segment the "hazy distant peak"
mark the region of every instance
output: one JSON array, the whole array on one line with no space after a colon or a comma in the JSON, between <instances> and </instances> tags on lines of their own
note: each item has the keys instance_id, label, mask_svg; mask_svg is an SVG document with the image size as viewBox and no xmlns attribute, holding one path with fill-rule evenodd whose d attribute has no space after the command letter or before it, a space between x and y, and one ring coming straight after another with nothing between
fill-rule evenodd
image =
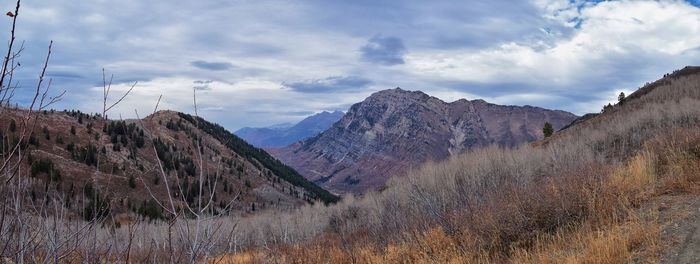
<instances>
[{"instance_id":1,"label":"hazy distant peak","mask_svg":"<svg viewBox=\"0 0 700 264\"><path fill-rule=\"evenodd\" d=\"M326 111L320 112L306 118L295 124L290 124L286 127L282 125L276 125L273 127L256 128L246 127L235 132L235 134L247 141L249 143L258 147L272 148L275 147L282 147L317 135L330 127L337 121L343 117L344 113L337 110L332 112Z\"/></svg>"}]
</instances>

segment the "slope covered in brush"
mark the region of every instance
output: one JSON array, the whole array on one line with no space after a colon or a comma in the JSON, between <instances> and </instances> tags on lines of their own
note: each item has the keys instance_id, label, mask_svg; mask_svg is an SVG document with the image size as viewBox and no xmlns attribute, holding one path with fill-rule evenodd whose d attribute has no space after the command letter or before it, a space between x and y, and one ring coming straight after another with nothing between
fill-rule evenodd
<instances>
[{"instance_id":1,"label":"slope covered in brush","mask_svg":"<svg viewBox=\"0 0 700 264\"><path fill-rule=\"evenodd\" d=\"M156 202L169 201L168 192L180 203L197 204L197 196L214 193L211 209L212 213L242 215L270 209L291 209L322 198L329 202L333 199L318 194L318 189L313 193L289 175L293 175L286 167L266 157L264 153L251 148L241 147L232 148L188 122L172 111L160 111L141 120L106 120L96 115L82 113L78 111L44 111L30 115L27 110L2 107L0 111L0 157L7 158L17 145L27 158L18 163L21 172L29 172L29 180L27 188L32 202L50 202L57 198L66 207L68 215L75 218L101 218L109 215L124 218L132 218L139 215L152 220L165 218L165 211ZM233 141L238 145L244 145L239 141ZM210 124L201 120L200 124Z\"/></svg>"},{"instance_id":2,"label":"slope covered in brush","mask_svg":"<svg viewBox=\"0 0 700 264\"><path fill-rule=\"evenodd\" d=\"M224 144L230 149L246 158L252 163L271 170L274 174L295 186L301 187L308 191L312 198L321 200L326 203L336 202L339 198L309 181L292 169L270 155L262 149L253 146L248 143L239 137L231 133L221 126L217 124L209 122L201 118L182 113L178 113L180 117L188 121L203 131L209 134Z\"/></svg>"},{"instance_id":3,"label":"slope covered in brush","mask_svg":"<svg viewBox=\"0 0 700 264\"><path fill-rule=\"evenodd\" d=\"M603 113L580 121L544 140L510 149L493 146L474 149L443 162L432 162L401 177L390 180L386 189L378 193L368 193L360 199L347 199L331 207L301 210L285 215L277 215L272 219L292 219L304 223L292 233L273 232L289 223L280 223L278 227L268 217L253 217L256 223L267 222L271 227L249 227L242 229L251 237L258 233L272 234L271 241L288 241L277 247L280 251L269 250L258 247L259 259L278 257L278 252L283 252L282 262L295 263L326 261L344 263L360 262L377 263L444 262L469 263L638 263L655 262L662 256L671 262L678 259L661 251L665 246L694 237L676 232L667 205L685 196L700 195L700 71L686 70L687 74L670 74L648 85ZM673 237L660 232L669 228L682 237ZM243 255L231 255L230 260L242 260ZM680 248L681 254L693 254L692 250ZM253 247L263 246L250 240Z\"/></svg>"}]
</instances>

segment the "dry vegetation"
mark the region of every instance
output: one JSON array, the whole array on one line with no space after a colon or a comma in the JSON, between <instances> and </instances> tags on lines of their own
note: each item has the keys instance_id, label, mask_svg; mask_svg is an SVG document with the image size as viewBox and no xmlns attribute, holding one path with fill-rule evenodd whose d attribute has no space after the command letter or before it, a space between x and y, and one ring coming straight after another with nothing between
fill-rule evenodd
<instances>
[{"instance_id":1,"label":"dry vegetation","mask_svg":"<svg viewBox=\"0 0 700 264\"><path fill-rule=\"evenodd\" d=\"M692 75L667 77L665 84L634 99L626 101L600 116L559 133L547 141L514 149L487 148L470 152L443 163L430 164L404 178L397 179L382 193L369 194L360 199L348 197L337 205L293 214L291 225L296 227L292 233L273 232L282 225L288 223L264 225L257 230L279 246L254 249L237 255L228 255L222 258L227 262L340 263L432 262L475 263L491 262L542 263L598 263L657 262L662 248L656 220L658 210L642 206L657 196L684 193L697 193L700 169L700 75ZM264 222L271 217L257 216L258 221Z\"/></svg>"},{"instance_id":2,"label":"dry vegetation","mask_svg":"<svg viewBox=\"0 0 700 264\"><path fill-rule=\"evenodd\" d=\"M164 220L152 222L134 221L116 227L115 215L96 214L86 221L68 218L63 196L56 192L40 203L32 203L29 190L34 181L23 167L27 148L23 147L36 126L36 112L55 101L46 96L48 88L40 83L36 90L36 105L32 104L17 126L18 141L4 149L0 169L0 262L25 263L77 262L92 263L122 262L325 263L501 263L603 263L656 262L662 248L656 222L657 210L643 206L655 197L681 193L697 193L700 179L700 74L668 75L659 83L599 116L558 133L534 146L528 145L510 149L492 147L471 151L445 162L429 164L405 177L391 181L387 189L358 198L346 197L335 205L310 205L288 212L270 211L242 218L211 213L213 191L204 195L202 183L194 205L169 193L163 200L155 199L165 214ZM3 68L0 93L6 106L14 89L11 85L17 51L10 46ZM202 146L198 142L195 149L201 169ZM205 176L200 169L197 173L201 184ZM168 176L161 172L165 184Z\"/></svg>"},{"instance_id":3,"label":"dry vegetation","mask_svg":"<svg viewBox=\"0 0 700 264\"><path fill-rule=\"evenodd\" d=\"M123 100L136 85L115 99L110 98L111 78L103 74L103 109L101 114L89 115L73 111L56 112L47 108L61 100L63 93L52 96L50 79L43 79L51 57L51 43L30 104L25 107L12 106L14 93L19 86L13 79L23 48L14 46L15 32L21 1L17 0L15 10L7 14L12 20L9 47L3 61L0 86L0 263L53 263L72 262L95 263L118 262L188 262L205 261L214 254L231 251L239 246L233 235L242 212L261 211L269 206L273 208L293 207L315 199L332 200L337 198L307 181L265 153L228 134L219 127L196 117L196 99L194 116L165 111L142 120L116 121L106 119L108 111Z\"/></svg>"}]
</instances>

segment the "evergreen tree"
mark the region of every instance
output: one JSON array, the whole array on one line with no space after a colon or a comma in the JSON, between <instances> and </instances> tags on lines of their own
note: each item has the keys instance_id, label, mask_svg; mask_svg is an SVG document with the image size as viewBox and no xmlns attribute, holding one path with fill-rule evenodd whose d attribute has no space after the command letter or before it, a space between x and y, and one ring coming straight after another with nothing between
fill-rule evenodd
<instances>
[{"instance_id":1,"label":"evergreen tree","mask_svg":"<svg viewBox=\"0 0 700 264\"><path fill-rule=\"evenodd\" d=\"M606 105L604 105L602 111L601 109L601 113L604 113L610 110L610 108L611 110L613 106L609 103Z\"/></svg>"},{"instance_id":2,"label":"evergreen tree","mask_svg":"<svg viewBox=\"0 0 700 264\"><path fill-rule=\"evenodd\" d=\"M621 105L622 104L626 97L625 96L624 92L621 92L618 97L618 101Z\"/></svg>"},{"instance_id":3,"label":"evergreen tree","mask_svg":"<svg viewBox=\"0 0 700 264\"><path fill-rule=\"evenodd\" d=\"M549 122L545 122L543 129L543 133L545 137L550 137L553 133L554 131L552 126Z\"/></svg>"},{"instance_id":4,"label":"evergreen tree","mask_svg":"<svg viewBox=\"0 0 700 264\"><path fill-rule=\"evenodd\" d=\"M132 176L130 176L128 180L128 184L130 188L134 189L136 188L136 184L135 179L132 174Z\"/></svg>"}]
</instances>

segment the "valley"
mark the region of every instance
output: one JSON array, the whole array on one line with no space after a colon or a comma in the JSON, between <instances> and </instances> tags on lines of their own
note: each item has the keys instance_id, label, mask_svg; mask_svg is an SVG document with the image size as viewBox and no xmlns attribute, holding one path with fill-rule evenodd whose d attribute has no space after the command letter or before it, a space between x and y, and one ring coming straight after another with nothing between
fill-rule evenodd
<instances>
[{"instance_id":1,"label":"valley","mask_svg":"<svg viewBox=\"0 0 700 264\"><path fill-rule=\"evenodd\" d=\"M630 1L240 1L29 1L16 0L1 2L0 39L5 45L0 63L0 263L463 263L596 263L700 263L700 65L700 3L686 0Z\"/></svg>"}]
</instances>

